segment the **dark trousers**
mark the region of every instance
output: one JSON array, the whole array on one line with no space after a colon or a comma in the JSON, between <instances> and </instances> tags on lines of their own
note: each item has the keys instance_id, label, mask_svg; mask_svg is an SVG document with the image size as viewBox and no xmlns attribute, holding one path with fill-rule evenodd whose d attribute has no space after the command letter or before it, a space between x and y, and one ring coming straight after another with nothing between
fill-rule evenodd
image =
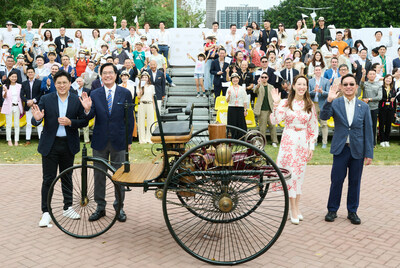
<instances>
[{"instance_id":1,"label":"dark trousers","mask_svg":"<svg viewBox=\"0 0 400 268\"><path fill-rule=\"evenodd\" d=\"M345 145L342 152L338 155L333 155L333 162L331 174L331 184L330 191L327 208L328 208L328 211L332 211L336 212L339 208L341 199L343 184L348 172L348 185L347 204L347 208L348 212L357 212L359 204L360 188L361 178L363 167L363 163L364 159L354 159L351 155L350 147L347 145Z\"/></svg>"},{"instance_id":2,"label":"dark trousers","mask_svg":"<svg viewBox=\"0 0 400 268\"><path fill-rule=\"evenodd\" d=\"M106 204L105 196L106 186L106 176L98 171L94 171L94 178L95 181L94 186L94 199L97 204L97 210L105 210ZM93 150L93 156L96 157L105 159L110 160L113 167L117 169L121 166L124 159L124 155L125 151L118 151L114 150L110 142L108 142L106 148L101 151ZM121 185L116 187L120 187L121 193L121 208L123 207L123 203L125 195L124 189ZM98 167L103 170L107 172L107 167L103 164L98 162L94 162L94 166ZM116 208L118 203L117 199L117 195L115 194L114 208Z\"/></svg>"},{"instance_id":3,"label":"dark trousers","mask_svg":"<svg viewBox=\"0 0 400 268\"><path fill-rule=\"evenodd\" d=\"M166 59L168 64L168 59L169 47L166 45L159 45L159 54L162 54Z\"/></svg>"},{"instance_id":4,"label":"dark trousers","mask_svg":"<svg viewBox=\"0 0 400 268\"><path fill-rule=\"evenodd\" d=\"M230 106L228 107L227 124L230 125L235 126L242 129L247 132L247 127L244 114L244 107L236 107ZM233 130L231 134L233 139L238 139L244 136L237 131Z\"/></svg>"},{"instance_id":5,"label":"dark trousers","mask_svg":"<svg viewBox=\"0 0 400 268\"><path fill-rule=\"evenodd\" d=\"M383 107L379 109L379 132L380 142L389 142L389 138L391 130L391 125L393 121L394 115L394 110L388 107Z\"/></svg>"},{"instance_id":6,"label":"dark trousers","mask_svg":"<svg viewBox=\"0 0 400 268\"><path fill-rule=\"evenodd\" d=\"M374 147L376 144L376 139L377 125L377 121L379 110L380 109L370 110L371 114L372 124L374 140Z\"/></svg>"},{"instance_id":7,"label":"dark trousers","mask_svg":"<svg viewBox=\"0 0 400 268\"><path fill-rule=\"evenodd\" d=\"M57 175L57 170L59 167L59 173L72 166L74 162L74 155L70 153L67 138L56 138L50 151L50 153L46 156L42 156L42 167L43 179L41 193L41 204L42 212L48 212L47 200L49 189L52 183L55 179ZM68 210L68 207L72 205L72 192L73 188L72 181L72 172L68 172L62 180L61 184L64 201L64 210Z\"/></svg>"},{"instance_id":8,"label":"dark trousers","mask_svg":"<svg viewBox=\"0 0 400 268\"><path fill-rule=\"evenodd\" d=\"M214 85L214 95L216 100L221 94L222 91L222 95L225 96L226 94L227 89L226 87L222 87L221 85L221 87L217 86Z\"/></svg>"}]
</instances>

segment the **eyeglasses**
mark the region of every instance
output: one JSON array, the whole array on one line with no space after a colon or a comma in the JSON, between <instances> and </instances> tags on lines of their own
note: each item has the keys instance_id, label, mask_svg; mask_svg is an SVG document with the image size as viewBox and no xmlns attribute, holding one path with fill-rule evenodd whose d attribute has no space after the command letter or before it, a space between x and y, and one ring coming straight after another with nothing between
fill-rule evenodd
<instances>
[{"instance_id":1,"label":"eyeglasses","mask_svg":"<svg viewBox=\"0 0 400 268\"><path fill-rule=\"evenodd\" d=\"M101 74L106 75L113 75L116 73L112 71L108 72L104 72Z\"/></svg>"},{"instance_id":2,"label":"eyeglasses","mask_svg":"<svg viewBox=\"0 0 400 268\"><path fill-rule=\"evenodd\" d=\"M279 25L279 27L283 27L283 25Z\"/></svg>"},{"instance_id":3,"label":"eyeglasses","mask_svg":"<svg viewBox=\"0 0 400 268\"><path fill-rule=\"evenodd\" d=\"M267 76L261 76L262 79L267 79L269 77Z\"/></svg>"},{"instance_id":4,"label":"eyeglasses","mask_svg":"<svg viewBox=\"0 0 400 268\"><path fill-rule=\"evenodd\" d=\"M350 86L354 87L352 86L355 86L355 83L344 83L343 86L345 87Z\"/></svg>"}]
</instances>

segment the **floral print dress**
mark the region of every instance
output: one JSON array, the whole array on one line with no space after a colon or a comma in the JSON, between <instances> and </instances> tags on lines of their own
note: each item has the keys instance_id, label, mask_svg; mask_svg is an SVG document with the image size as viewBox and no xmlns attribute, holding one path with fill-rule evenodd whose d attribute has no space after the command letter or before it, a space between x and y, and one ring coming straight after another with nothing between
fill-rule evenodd
<instances>
[{"instance_id":1,"label":"floral print dress","mask_svg":"<svg viewBox=\"0 0 400 268\"><path fill-rule=\"evenodd\" d=\"M285 124L285 127L283 131L277 161L277 165L281 168L285 168L291 172L291 179L287 180L287 184L290 198L296 198L296 195L302 194L302 185L304 181L305 170L307 162L308 153L309 149L314 150L314 144L316 143L318 135L318 121L314 105L312 108L312 112L308 113L304 110L304 101L293 100L292 105L292 109L289 108L287 99L282 99L279 104L275 106L273 112L270 116L271 122L273 124L277 124L284 120ZM272 188L277 187L277 185L273 185Z\"/></svg>"}]
</instances>

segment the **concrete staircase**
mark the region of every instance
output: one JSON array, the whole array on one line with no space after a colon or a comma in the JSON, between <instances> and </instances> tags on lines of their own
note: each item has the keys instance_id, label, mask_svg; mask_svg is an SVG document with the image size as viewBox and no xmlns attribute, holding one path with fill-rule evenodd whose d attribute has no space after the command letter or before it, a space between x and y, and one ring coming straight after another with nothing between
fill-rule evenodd
<instances>
[{"instance_id":1,"label":"concrete staircase","mask_svg":"<svg viewBox=\"0 0 400 268\"><path fill-rule=\"evenodd\" d=\"M196 97L196 88L195 81L193 75L193 71L194 67L185 67L173 66L168 70L173 82L177 86L173 87L167 87L166 91L166 95L165 109L172 108L186 107L189 102L194 103L195 106L193 116L193 126L195 131L203 128L207 127L210 121L211 115L211 104L212 100L209 96L205 97ZM187 118L183 113L178 113L178 120L183 120Z\"/></svg>"}]
</instances>

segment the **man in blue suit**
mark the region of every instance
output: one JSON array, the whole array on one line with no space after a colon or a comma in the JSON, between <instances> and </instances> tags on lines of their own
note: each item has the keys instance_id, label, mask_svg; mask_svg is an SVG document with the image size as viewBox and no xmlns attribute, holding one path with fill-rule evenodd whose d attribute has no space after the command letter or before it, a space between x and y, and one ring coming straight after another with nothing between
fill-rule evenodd
<instances>
[{"instance_id":1,"label":"man in blue suit","mask_svg":"<svg viewBox=\"0 0 400 268\"><path fill-rule=\"evenodd\" d=\"M79 152L80 148L78 129L87 126L88 122L82 106L77 95L70 93L71 81L70 75L64 71L59 71L54 76L56 91L45 95L40 98L39 104L32 104L32 124L38 126L44 119L44 127L38 147L38 151L42 156L42 161L43 179L41 192L42 198L41 205L43 214L39 226L46 227L50 223L51 218L48 212L47 201L48 192L51 185L57 175L57 168L61 172L73 165L75 154ZM79 219L80 215L72 208L72 172L65 176L62 181L64 204L63 216L72 219Z\"/></svg>"},{"instance_id":2,"label":"man in blue suit","mask_svg":"<svg viewBox=\"0 0 400 268\"><path fill-rule=\"evenodd\" d=\"M332 85L334 80L340 77L340 75L338 67L338 58L334 57L331 60L331 68L325 71L324 76L324 78L328 79L330 81L330 85Z\"/></svg>"},{"instance_id":3,"label":"man in blue suit","mask_svg":"<svg viewBox=\"0 0 400 268\"><path fill-rule=\"evenodd\" d=\"M90 92L90 97L88 97L86 91L82 93L81 101L89 120L96 116L96 121L94 126L92 140L93 156L105 159L110 160L113 166L117 169L123 164L126 145L125 134L124 105L120 105L126 102L132 103L132 96L129 90L116 85L118 69L111 63L106 63L100 67L100 73L103 86ZM106 178L104 174L95 171L94 176L95 180L94 191L94 198L97 205L96 211L89 217L89 221L96 221L105 216L105 209L106 205L105 196ZM133 105L128 110L128 134L129 132L128 149L130 150L134 125L133 112ZM126 215L122 208L117 219L121 222L126 222ZM123 204L125 194L121 186L121 200L115 200L114 207L116 208L119 201ZM105 165L96 162L94 165L106 171L107 169Z\"/></svg>"},{"instance_id":4,"label":"man in blue suit","mask_svg":"<svg viewBox=\"0 0 400 268\"><path fill-rule=\"evenodd\" d=\"M76 80L76 68L72 67L70 64L70 58L68 56L64 55L61 59L62 63L62 68L61 66L60 70L64 70L70 74L73 82Z\"/></svg>"},{"instance_id":5,"label":"man in blue suit","mask_svg":"<svg viewBox=\"0 0 400 268\"><path fill-rule=\"evenodd\" d=\"M334 156L331 174L331 182L330 193L327 207L328 211L325 217L325 221L333 222L336 217L340 204L343 183L348 171L349 189L348 187L347 202L348 218L352 224L360 224L361 220L356 213L359 205L360 187L363 165L367 165L371 164L373 156L373 140L372 123L369 106L355 97L357 90L356 78L352 74L348 74L342 77L340 86L343 97L336 98L338 90L338 86L332 86L327 97L327 101L321 110L320 117L322 120L326 120L333 116L335 125L335 130L332 141L331 148L331 152Z\"/></svg>"},{"instance_id":6,"label":"man in blue suit","mask_svg":"<svg viewBox=\"0 0 400 268\"><path fill-rule=\"evenodd\" d=\"M322 74L322 66L315 66L314 72L315 76L309 82L309 86L310 96L314 103L318 118L320 113L320 111L325 103L329 92L330 85L329 80L321 76ZM328 132L328 126L326 120L320 120L320 123L322 135L322 148L327 148Z\"/></svg>"},{"instance_id":7,"label":"man in blue suit","mask_svg":"<svg viewBox=\"0 0 400 268\"><path fill-rule=\"evenodd\" d=\"M216 59L212 60L210 72L214 77L213 81L214 87L214 91L215 99L220 96L221 92L225 97L226 93L227 87L223 87L221 83L226 82L226 71L225 71L229 66L229 64L225 62L226 52L225 48L220 48L218 52L219 56L218 59ZM222 70L221 68L222 65Z\"/></svg>"}]
</instances>

